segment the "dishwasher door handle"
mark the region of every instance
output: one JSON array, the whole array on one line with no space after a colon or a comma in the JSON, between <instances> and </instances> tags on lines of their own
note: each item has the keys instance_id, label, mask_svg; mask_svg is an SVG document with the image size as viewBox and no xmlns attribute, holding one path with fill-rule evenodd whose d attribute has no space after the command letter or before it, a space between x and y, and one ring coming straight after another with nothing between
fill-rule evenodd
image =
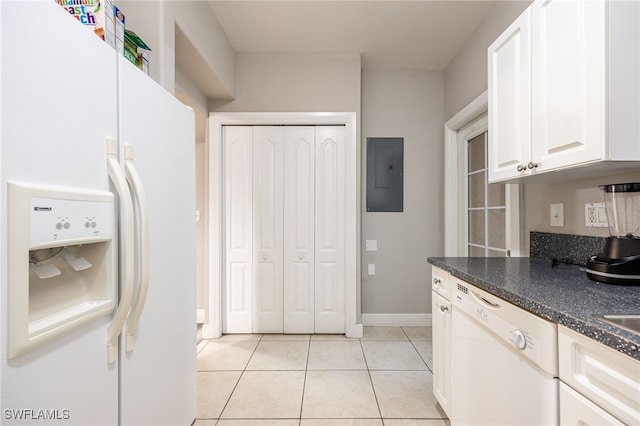
<instances>
[{"instance_id":1,"label":"dishwasher door handle","mask_svg":"<svg viewBox=\"0 0 640 426\"><path fill-rule=\"evenodd\" d=\"M485 305L490 308L495 309L499 309L501 308L500 304L496 303L493 302L478 294L471 290L470 293L478 302Z\"/></svg>"},{"instance_id":2,"label":"dishwasher door handle","mask_svg":"<svg viewBox=\"0 0 640 426\"><path fill-rule=\"evenodd\" d=\"M494 303L490 301L483 297L480 297L480 300L490 306L494 308L500 308L500 305L496 303Z\"/></svg>"}]
</instances>

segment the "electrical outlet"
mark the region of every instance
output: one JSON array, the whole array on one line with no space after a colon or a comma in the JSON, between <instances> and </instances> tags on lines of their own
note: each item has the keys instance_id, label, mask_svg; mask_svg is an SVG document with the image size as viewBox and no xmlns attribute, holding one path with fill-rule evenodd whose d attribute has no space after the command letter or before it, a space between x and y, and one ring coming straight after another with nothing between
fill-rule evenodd
<instances>
[{"instance_id":1,"label":"electrical outlet","mask_svg":"<svg viewBox=\"0 0 640 426\"><path fill-rule=\"evenodd\" d=\"M608 227L608 223L606 215L605 204L603 203L585 203L585 227Z\"/></svg>"}]
</instances>

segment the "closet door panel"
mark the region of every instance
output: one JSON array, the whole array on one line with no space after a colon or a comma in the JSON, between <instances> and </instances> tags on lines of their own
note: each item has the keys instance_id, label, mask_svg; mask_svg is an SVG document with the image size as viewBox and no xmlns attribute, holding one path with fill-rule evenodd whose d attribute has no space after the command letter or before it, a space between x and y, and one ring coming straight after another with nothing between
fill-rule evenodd
<instances>
[{"instance_id":1,"label":"closet door panel","mask_svg":"<svg viewBox=\"0 0 640 426\"><path fill-rule=\"evenodd\" d=\"M284 333L314 333L314 178L315 133L313 126L291 126L285 128L284 224Z\"/></svg>"},{"instance_id":2,"label":"closet door panel","mask_svg":"<svg viewBox=\"0 0 640 426\"><path fill-rule=\"evenodd\" d=\"M254 156L253 163L253 263L254 268L253 291L253 333L283 333L283 327L283 135L283 126L254 126L253 143Z\"/></svg>"},{"instance_id":3,"label":"closet door panel","mask_svg":"<svg viewBox=\"0 0 640 426\"><path fill-rule=\"evenodd\" d=\"M227 333L250 333L252 325L252 305L251 301L253 276L252 257L252 222L253 154L253 128L249 126L223 127L223 148L225 160L224 181L225 247L224 274L226 282L224 288L225 293L224 297L226 314L222 330Z\"/></svg>"},{"instance_id":4,"label":"closet door panel","mask_svg":"<svg viewBox=\"0 0 640 426\"><path fill-rule=\"evenodd\" d=\"M315 209L315 333L344 333L345 329L345 169L345 128L341 126L316 126L316 165L315 180L316 184Z\"/></svg>"}]
</instances>

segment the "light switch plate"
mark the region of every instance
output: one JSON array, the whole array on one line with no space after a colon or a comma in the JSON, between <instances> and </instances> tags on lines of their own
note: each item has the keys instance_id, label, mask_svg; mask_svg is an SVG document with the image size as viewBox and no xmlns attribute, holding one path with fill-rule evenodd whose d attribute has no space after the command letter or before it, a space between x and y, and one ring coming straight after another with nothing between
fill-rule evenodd
<instances>
[{"instance_id":1,"label":"light switch plate","mask_svg":"<svg viewBox=\"0 0 640 426\"><path fill-rule=\"evenodd\" d=\"M377 251L378 247L377 242L377 240L366 240L366 246L365 244L366 250L367 251Z\"/></svg>"},{"instance_id":2,"label":"light switch plate","mask_svg":"<svg viewBox=\"0 0 640 426\"><path fill-rule=\"evenodd\" d=\"M564 204L562 203L550 204L550 226L555 227L564 227Z\"/></svg>"}]
</instances>

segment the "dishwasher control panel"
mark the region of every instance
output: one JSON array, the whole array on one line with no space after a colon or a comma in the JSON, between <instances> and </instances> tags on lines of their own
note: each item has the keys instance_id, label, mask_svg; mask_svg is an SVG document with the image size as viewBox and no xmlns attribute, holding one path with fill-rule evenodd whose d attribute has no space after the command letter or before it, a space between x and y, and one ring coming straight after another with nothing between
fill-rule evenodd
<instances>
[{"instance_id":1,"label":"dishwasher control panel","mask_svg":"<svg viewBox=\"0 0 640 426\"><path fill-rule=\"evenodd\" d=\"M555 357L557 346L557 325L541 318L500 298L469 284L456 280L456 284L453 289L453 315L460 314L467 315L516 351L551 374L557 374L557 361Z\"/></svg>"}]
</instances>

